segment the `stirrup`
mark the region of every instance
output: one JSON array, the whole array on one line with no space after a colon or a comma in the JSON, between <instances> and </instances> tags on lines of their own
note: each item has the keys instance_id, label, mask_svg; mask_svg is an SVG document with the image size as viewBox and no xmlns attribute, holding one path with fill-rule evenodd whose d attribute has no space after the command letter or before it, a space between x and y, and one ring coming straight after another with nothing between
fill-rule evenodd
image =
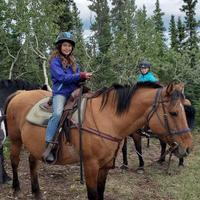
<instances>
[{"instance_id":1,"label":"stirrup","mask_svg":"<svg viewBox=\"0 0 200 200\"><path fill-rule=\"evenodd\" d=\"M54 147L54 143L49 143L42 156L42 160L46 163L48 164L52 164L53 163L55 159L52 152L51 152Z\"/></svg>"}]
</instances>

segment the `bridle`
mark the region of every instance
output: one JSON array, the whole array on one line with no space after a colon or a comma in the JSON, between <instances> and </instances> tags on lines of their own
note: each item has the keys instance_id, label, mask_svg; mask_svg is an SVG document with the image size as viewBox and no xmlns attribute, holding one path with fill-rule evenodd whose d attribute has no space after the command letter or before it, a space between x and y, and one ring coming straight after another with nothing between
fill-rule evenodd
<instances>
[{"instance_id":1,"label":"bridle","mask_svg":"<svg viewBox=\"0 0 200 200\"><path fill-rule=\"evenodd\" d=\"M162 93L163 88L159 88L158 90L157 88L156 96L155 96L153 104L151 109L149 113L148 113L146 118L147 124L149 127L149 123L153 115L156 114L156 115L159 120L160 124L165 128L166 132L162 133L155 133L159 135L170 136L174 136L183 134L191 130L190 128L184 128L180 130L175 130L170 128L169 122L168 115L166 111L166 107L165 102L167 102L170 100L163 100ZM161 104L163 113L163 120L162 120L157 111L160 104Z\"/></svg>"},{"instance_id":2,"label":"bridle","mask_svg":"<svg viewBox=\"0 0 200 200\"><path fill-rule=\"evenodd\" d=\"M166 111L166 107L165 103L169 101L170 100L163 100L162 93L163 88L158 88L160 89L157 89L156 95L151 109L147 116L146 120L147 122L147 126L149 126L149 123L153 115L156 114L157 117L160 123L164 128L167 131L163 133L157 133L153 132L157 135L161 135L167 137L165 136L170 136L175 137L173 136L181 135L191 130L190 128L184 128L180 130L175 130L170 128L168 114ZM169 159L167 170L167 172L169 171L172 154L178 147L179 145L177 142L173 142L170 146L168 150L162 155L162 159L163 158L168 154L170 154ZM157 111L160 104L161 104L162 109L163 113L163 118L162 120Z\"/></svg>"}]
</instances>

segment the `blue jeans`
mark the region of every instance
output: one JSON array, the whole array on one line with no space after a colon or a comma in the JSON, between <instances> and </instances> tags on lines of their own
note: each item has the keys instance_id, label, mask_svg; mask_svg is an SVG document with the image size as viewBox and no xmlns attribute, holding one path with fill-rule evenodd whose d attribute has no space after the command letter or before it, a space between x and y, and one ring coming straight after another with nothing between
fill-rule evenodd
<instances>
[{"instance_id":1,"label":"blue jeans","mask_svg":"<svg viewBox=\"0 0 200 200\"><path fill-rule=\"evenodd\" d=\"M46 142L51 142L55 134L61 118L63 111L65 103L67 99L68 98L62 95L56 95L54 96L53 97L53 106L52 104L53 112L51 117L50 117L46 131Z\"/></svg>"}]
</instances>

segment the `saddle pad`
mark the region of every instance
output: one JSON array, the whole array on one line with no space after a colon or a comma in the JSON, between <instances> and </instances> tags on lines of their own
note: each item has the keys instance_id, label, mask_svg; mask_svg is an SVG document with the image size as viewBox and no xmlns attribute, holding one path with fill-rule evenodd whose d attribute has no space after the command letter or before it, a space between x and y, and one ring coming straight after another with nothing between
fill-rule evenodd
<instances>
[{"instance_id":1,"label":"saddle pad","mask_svg":"<svg viewBox=\"0 0 200 200\"><path fill-rule=\"evenodd\" d=\"M47 126L49 118L52 116L52 113L46 111L40 107L40 105L46 102L48 102L50 97L46 97L42 99L34 105L27 115L26 118L27 121L33 124L45 127ZM87 99L88 98L83 98L81 104L81 123L83 120ZM77 110L73 113L72 117L72 121L75 123L78 123L78 110Z\"/></svg>"},{"instance_id":2,"label":"saddle pad","mask_svg":"<svg viewBox=\"0 0 200 200\"><path fill-rule=\"evenodd\" d=\"M81 105L81 114L80 119L81 117L81 124L83 122L84 118L85 111L86 107L87 98L83 97L85 98L82 98ZM71 120L74 122L72 123L78 124L78 109L76 109L76 110L73 114Z\"/></svg>"},{"instance_id":3,"label":"saddle pad","mask_svg":"<svg viewBox=\"0 0 200 200\"><path fill-rule=\"evenodd\" d=\"M40 104L47 102L48 102L50 97L46 97L42 99L34 105L27 115L26 118L27 121L36 125L43 126L47 126L49 118L51 117L52 113L44 111L40 106Z\"/></svg>"}]
</instances>

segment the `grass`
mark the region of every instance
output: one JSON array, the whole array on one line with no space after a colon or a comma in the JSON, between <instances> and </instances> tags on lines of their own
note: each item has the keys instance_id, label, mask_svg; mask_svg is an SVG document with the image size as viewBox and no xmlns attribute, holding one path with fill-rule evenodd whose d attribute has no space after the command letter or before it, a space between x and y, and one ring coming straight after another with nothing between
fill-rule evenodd
<instances>
[{"instance_id":1,"label":"grass","mask_svg":"<svg viewBox=\"0 0 200 200\"><path fill-rule=\"evenodd\" d=\"M159 189L159 193L164 197L170 194L171 198L169 199L184 200L199 200L200 198L200 155L200 149L199 145L200 141L200 135L196 134L195 136L194 134L194 148L192 154L187 158L185 167L180 169L175 166L172 166L171 173L171 175L164 175L161 173L156 173L155 169L150 171L149 174L158 185L160 185Z\"/></svg>"},{"instance_id":2,"label":"grass","mask_svg":"<svg viewBox=\"0 0 200 200\"><path fill-rule=\"evenodd\" d=\"M167 163L162 165L157 164L156 160L158 159L160 150L159 148L159 144L157 140L151 140L150 149L147 149L146 146L145 141L143 142L144 150L143 154L145 162L145 173L141 175L136 173L135 170L138 165L138 161L134 151L132 147L133 143L129 141L129 171L122 171L118 168L110 172L108 179L106 193L113 197L113 199L119 200L121 199L130 200L134 199L135 200L155 200L200 200L200 136L197 132L194 136L194 148L190 156L184 160L185 167L178 167L178 159L175 157L173 157L170 165L169 173L167 173ZM116 164L120 165L121 159L119 157Z\"/></svg>"}]
</instances>

